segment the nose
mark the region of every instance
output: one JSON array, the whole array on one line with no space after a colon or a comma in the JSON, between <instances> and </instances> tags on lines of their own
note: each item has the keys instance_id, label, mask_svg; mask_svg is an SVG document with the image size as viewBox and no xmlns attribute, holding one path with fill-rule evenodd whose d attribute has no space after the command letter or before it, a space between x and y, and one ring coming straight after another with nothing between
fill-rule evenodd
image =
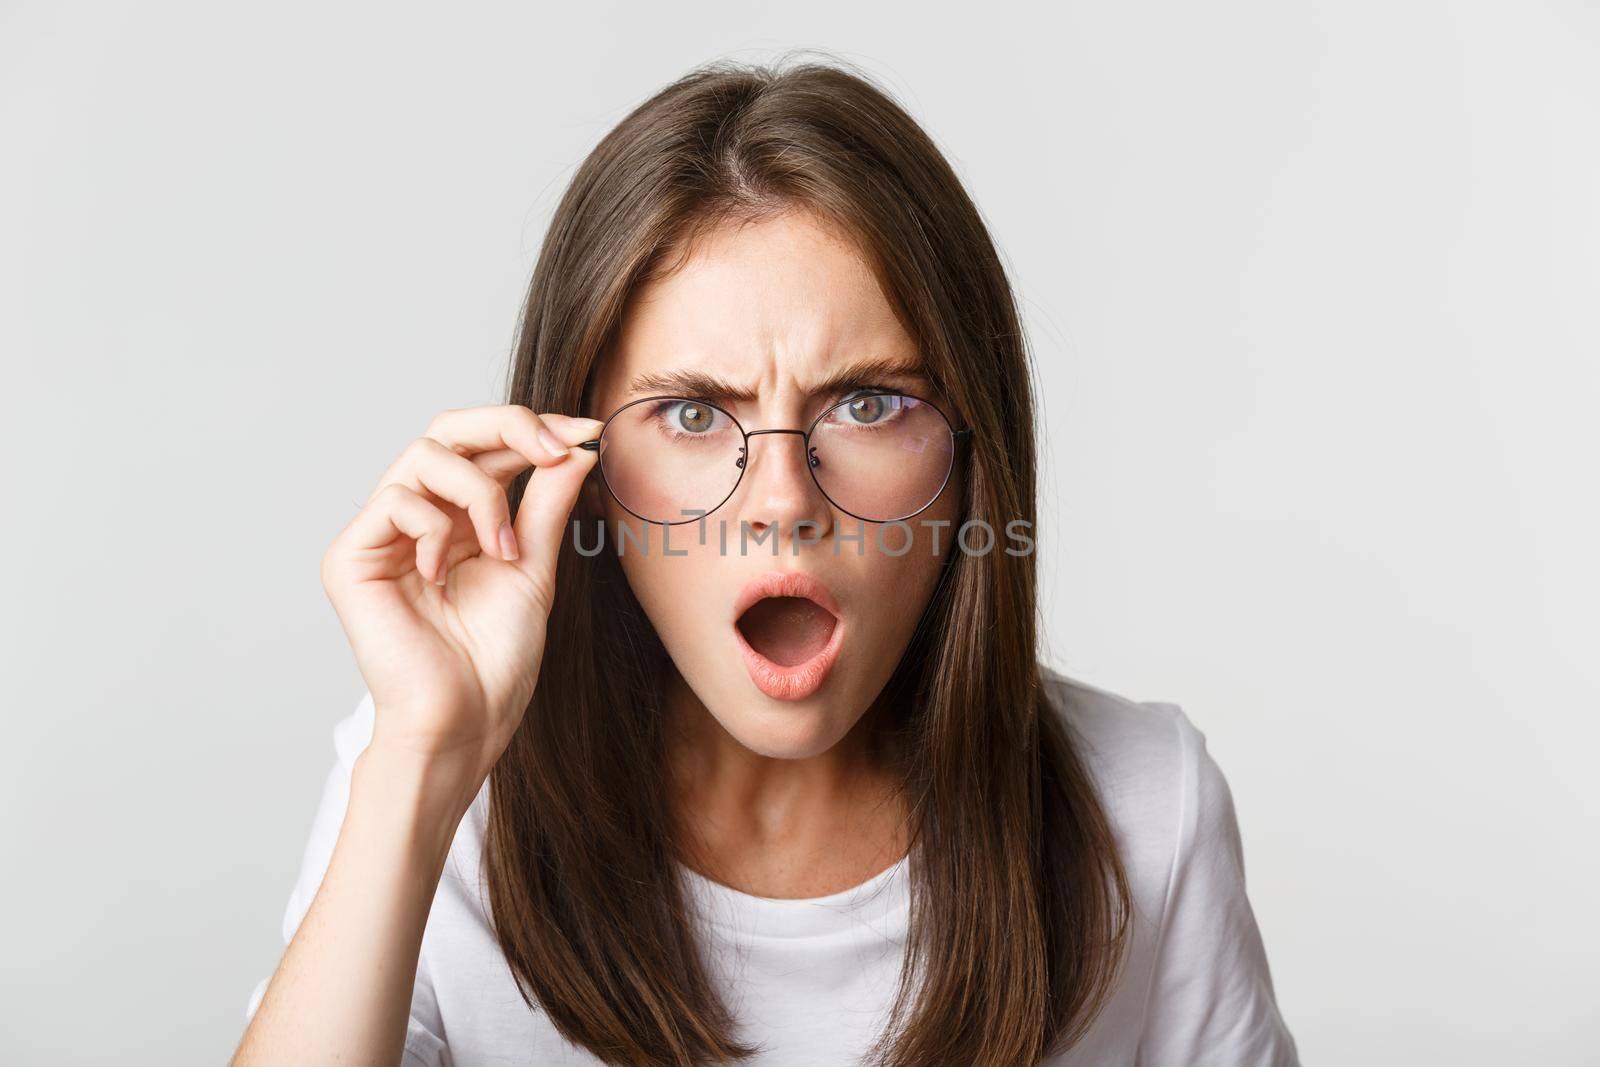
<instances>
[{"instance_id":1,"label":"nose","mask_svg":"<svg viewBox=\"0 0 1600 1067\"><path fill-rule=\"evenodd\" d=\"M764 535L775 525L780 539L792 539L798 535L809 541L821 540L832 528L832 510L809 471L810 453L803 434L796 430L751 431L746 442L745 467L741 483L739 515L755 534Z\"/></svg>"}]
</instances>

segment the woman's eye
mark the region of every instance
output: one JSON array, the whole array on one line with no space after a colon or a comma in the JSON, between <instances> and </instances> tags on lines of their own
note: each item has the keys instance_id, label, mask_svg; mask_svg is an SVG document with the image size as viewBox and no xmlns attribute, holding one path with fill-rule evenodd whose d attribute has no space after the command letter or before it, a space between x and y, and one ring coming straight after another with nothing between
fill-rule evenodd
<instances>
[{"instance_id":1,"label":"woman's eye","mask_svg":"<svg viewBox=\"0 0 1600 1067\"><path fill-rule=\"evenodd\" d=\"M842 408L848 422L857 425L869 425L881 421L890 414L898 397L880 394L865 396L849 401Z\"/></svg>"},{"instance_id":2,"label":"woman's eye","mask_svg":"<svg viewBox=\"0 0 1600 1067\"><path fill-rule=\"evenodd\" d=\"M715 420L715 412L705 405L684 402L676 405L671 417L677 429L693 434L705 433L713 427Z\"/></svg>"}]
</instances>

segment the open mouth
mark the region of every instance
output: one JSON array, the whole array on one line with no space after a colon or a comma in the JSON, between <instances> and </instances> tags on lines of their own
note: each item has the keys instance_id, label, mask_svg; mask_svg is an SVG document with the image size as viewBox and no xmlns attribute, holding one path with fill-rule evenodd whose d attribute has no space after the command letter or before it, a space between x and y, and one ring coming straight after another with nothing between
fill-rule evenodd
<instances>
[{"instance_id":1,"label":"open mouth","mask_svg":"<svg viewBox=\"0 0 1600 1067\"><path fill-rule=\"evenodd\" d=\"M832 594L820 580L804 572L770 572L750 580L737 598L732 626L753 684L770 698L793 701L809 697L821 688L839 655L845 631L844 619Z\"/></svg>"},{"instance_id":2,"label":"open mouth","mask_svg":"<svg viewBox=\"0 0 1600 1067\"><path fill-rule=\"evenodd\" d=\"M758 654L782 667L798 666L818 656L827 646L838 621L834 615L812 600L797 596L763 597L740 616L736 625L750 647Z\"/></svg>"}]
</instances>

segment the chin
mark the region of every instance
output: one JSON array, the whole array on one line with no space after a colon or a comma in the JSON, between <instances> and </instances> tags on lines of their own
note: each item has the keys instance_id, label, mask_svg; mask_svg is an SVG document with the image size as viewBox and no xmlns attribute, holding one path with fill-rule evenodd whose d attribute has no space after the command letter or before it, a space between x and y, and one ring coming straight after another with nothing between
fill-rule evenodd
<instances>
[{"instance_id":1,"label":"chin","mask_svg":"<svg viewBox=\"0 0 1600 1067\"><path fill-rule=\"evenodd\" d=\"M712 711L727 731L745 748L765 757L795 760L817 756L833 748L854 724L853 720L842 720L840 706L821 695L801 702L778 701L756 694L753 698L742 703L738 710L724 716Z\"/></svg>"}]
</instances>

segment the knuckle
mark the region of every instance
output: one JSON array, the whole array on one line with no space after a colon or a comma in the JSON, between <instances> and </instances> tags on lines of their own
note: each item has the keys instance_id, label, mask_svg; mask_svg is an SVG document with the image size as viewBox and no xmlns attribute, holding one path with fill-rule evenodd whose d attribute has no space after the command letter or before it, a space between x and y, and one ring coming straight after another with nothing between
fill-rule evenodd
<instances>
[{"instance_id":1,"label":"knuckle","mask_svg":"<svg viewBox=\"0 0 1600 1067\"><path fill-rule=\"evenodd\" d=\"M407 497L410 492L408 487L399 482L391 481L382 486L374 498L374 502L378 503L387 508L392 508Z\"/></svg>"},{"instance_id":2,"label":"knuckle","mask_svg":"<svg viewBox=\"0 0 1600 1067\"><path fill-rule=\"evenodd\" d=\"M531 436L544 426L543 420L530 408L522 405L515 405L510 410L511 419L518 430L527 435Z\"/></svg>"},{"instance_id":3,"label":"knuckle","mask_svg":"<svg viewBox=\"0 0 1600 1067\"><path fill-rule=\"evenodd\" d=\"M435 448L440 447L438 442L429 436L422 436L409 441L402 452L402 458L408 462L414 464L421 462L424 458L431 454Z\"/></svg>"},{"instance_id":4,"label":"knuckle","mask_svg":"<svg viewBox=\"0 0 1600 1067\"><path fill-rule=\"evenodd\" d=\"M437 432L454 419L460 409L446 408L435 414L429 422L423 436L434 436Z\"/></svg>"},{"instance_id":5,"label":"knuckle","mask_svg":"<svg viewBox=\"0 0 1600 1067\"><path fill-rule=\"evenodd\" d=\"M337 582L338 565L340 560L339 541L335 540L323 554L319 562L319 580L325 589L331 589Z\"/></svg>"}]
</instances>

